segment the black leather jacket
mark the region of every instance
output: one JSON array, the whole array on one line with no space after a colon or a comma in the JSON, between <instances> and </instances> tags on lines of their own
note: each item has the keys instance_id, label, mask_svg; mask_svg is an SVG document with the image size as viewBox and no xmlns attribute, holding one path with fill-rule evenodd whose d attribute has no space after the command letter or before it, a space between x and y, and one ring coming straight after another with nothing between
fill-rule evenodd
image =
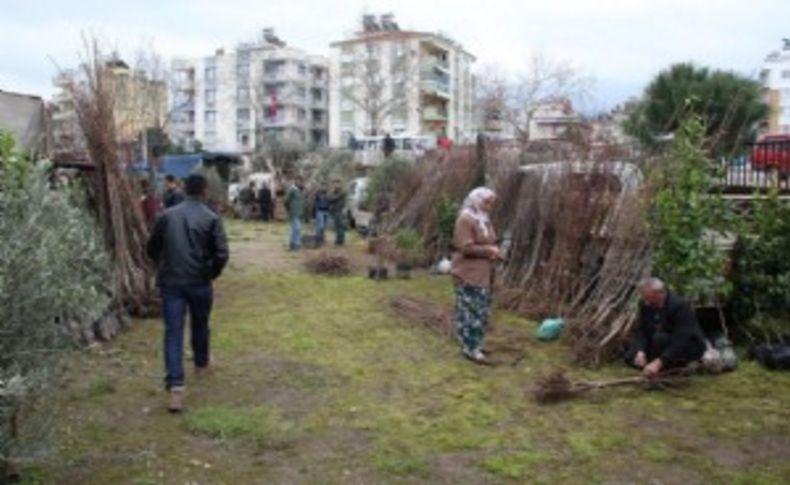
<instances>
[{"instance_id":1,"label":"black leather jacket","mask_svg":"<svg viewBox=\"0 0 790 485\"><path fill-rule=\"evenodd\" d=\"M227 238L220 217L199 200L187 197L184 202L164 211L156 221L147 245L148 256L158 263L157 284L161 286L199 286L206 285L220 275L229 257Z\"/></svg>"}]
</instances>

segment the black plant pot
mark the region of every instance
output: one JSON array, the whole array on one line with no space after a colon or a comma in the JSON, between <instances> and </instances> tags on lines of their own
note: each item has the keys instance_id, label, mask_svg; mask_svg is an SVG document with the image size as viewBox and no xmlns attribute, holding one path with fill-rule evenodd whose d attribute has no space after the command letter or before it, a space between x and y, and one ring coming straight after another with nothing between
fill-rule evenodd
<instances>
[{"instance_id":1,"label":"black plant pot","mask_svg":"<svg viewBox=\"0 0 790 485\"><path fill-rule=\"evenodd\" d=\"M407 279L411 278L411 272L413 268L412 264L406 263L398 263L396 266L396 273L397 277L403 279Z\"/></svg>"},{"instance_id":2,"label":"black plant pot","mask_svg":"<svg viewBox=\"0 0 790 485\"><path fill-rule=\"evenodd\" d=\"M370 279L377 280L384 280L388 279L388 268L385 266L369 266L368 276Z\"/></svg>"}]
</instances>

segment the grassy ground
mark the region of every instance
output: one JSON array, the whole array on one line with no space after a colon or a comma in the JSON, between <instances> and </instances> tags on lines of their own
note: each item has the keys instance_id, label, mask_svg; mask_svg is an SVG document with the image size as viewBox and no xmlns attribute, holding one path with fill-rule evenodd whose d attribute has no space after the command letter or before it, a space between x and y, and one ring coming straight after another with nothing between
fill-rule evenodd
<instances>
[{"instance_id":1,"label":"grassy ground","mask_svg":"<svg viewBox=\"0 0 790 485\"><path fill-rule=\"evenodd\" d=\"M142 321L111 344L79 354L55 400L53 445L40 464L28 469L28 481L44 483L214 484L527 483L789 483L790 475L790 375L767 372L749 362L730 375L698 378L691 387L665 392L619 389L555 406L540 406L530 400L529 383L555 365L569 366L566 351L561 344L540 344L533 339L534 324L500 312L494 318L500 341L506 334L528 346L528 355L518 366L479 367L461 359L456 344L395 319L386 308L387 297L401 292L451 302L451 288L448 279L424 274L407 281L373 282L364 278L363 242L354 239L346 250L360 264L356 276L335 279L306 274L301 270L302 255L284 251L285 226L231 223L232 263L217 285L212 339L217 371L199 382L188 372L187 412L177 416L165 413L161 377L161 322ZM604 378L630 373L615 365L594 371L572 368L573 376Z\"/></svg>"}]
</instances>

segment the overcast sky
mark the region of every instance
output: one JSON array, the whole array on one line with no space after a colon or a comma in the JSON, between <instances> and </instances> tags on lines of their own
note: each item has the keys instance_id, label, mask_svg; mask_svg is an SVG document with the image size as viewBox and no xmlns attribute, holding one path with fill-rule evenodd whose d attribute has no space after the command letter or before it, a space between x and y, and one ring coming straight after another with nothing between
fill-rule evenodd
<instances>
[{"instance_id":1,"label":"overcast sky","mask_svg":"<svg viewBox=\"0 0 790 485\"><path fill-rule=\"evenodd\" d=\"M402 29L440 31L458 41L477 57L478 69L499 64L507 72L517 72L536 51L548 58L568 62L596 80L585 110L604 109L640 92L657 72L674 62L689 60L755 77L766 54L780 47L782 37L790 37L790 0L494 0L476 1L454 0L163 0L89 0L73 1L49 0L0 0L0 89L41 95L49 99L54 90L50 81L58 68L76 65L82 42L81 32L94 33L123 54L151 45L165 57L210 55L219 46L231 47L240 42L255 39L262 28L271 25L288 44L328 55L328 44L355 30L360 14L393 12Z\"/></svg>"}]
</instances>

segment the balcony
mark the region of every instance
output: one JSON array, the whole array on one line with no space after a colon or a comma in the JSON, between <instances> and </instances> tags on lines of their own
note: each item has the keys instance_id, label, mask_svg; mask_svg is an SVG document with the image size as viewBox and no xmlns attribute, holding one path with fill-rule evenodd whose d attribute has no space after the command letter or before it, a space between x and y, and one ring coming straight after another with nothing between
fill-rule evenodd
<instances>
[{"instance_id":1,"label":"balcony","mask_svg":"<svg viewBox=\"0 0 790 485\"><path fill-rule=\"evenodd\" d=\"M437 96L446 99L450 99L450 94L449 83L444 82L437 80L429 80L423 79L420 83L420 89L425 93Z\"/></svg>"},{"instance_id":2,"label":"balcony","mask_svg":"<svg viewBox=\"0 0 790 485\"><path fill-rule=\"evenodd\" d=\"M450 67L449 62L438 57L434 56L428 55L423 60L420 65L423 72L428 72L437 71L441 73L448 74L450 73Z\"/></svg>"},{"instance_id":3,"label":"balcony","mask_svg":"<svg viewBox=\"0 0 790 485\"><path fill-rule=\"evenodd\" d=\"M263 126L267 128L286 127L294 124L291 118L287 116L281 115L273 117L265 117L263 120Z\"/></svg>"},{"instance_id":4,"label":"balcony","mask_svg":"<svg viewBox=\"0 0 790 485\"><path fill-rule=\"evenodd\" d=\"M429 106L424 108L422 112L422 119L426 121L447 121L448 117L447 110L433 106Z\"/></svg>"}]
</instances>

